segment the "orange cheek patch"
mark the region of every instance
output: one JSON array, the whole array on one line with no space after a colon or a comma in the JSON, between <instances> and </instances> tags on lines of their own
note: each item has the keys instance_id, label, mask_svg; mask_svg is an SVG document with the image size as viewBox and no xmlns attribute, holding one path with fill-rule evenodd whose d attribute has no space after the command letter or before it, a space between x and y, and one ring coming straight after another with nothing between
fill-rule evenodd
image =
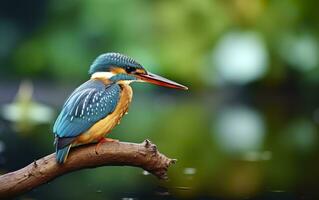
<instances>
[{"instance_id":1,"label":"orange cheek patch","mask_svg":"<svg viewBox=\"0 0 319 200\"><path fill-rule=\"evenodd\" d=\"M127 72L123 69L118 67L113 67L111 70L111 72L115 74L125 73Z\"/></svg>"},{"instance_id":2,"label":"orange cheek patch","mask_svg":"<svg viewBox=\"0 0 319 200\"><path fill-rule=\"evenodd\" d=\"M137 68L136 73L143 74L147 73L146 72L146 71L142 69L138 69Z\"/></svg>"}]
</instances>

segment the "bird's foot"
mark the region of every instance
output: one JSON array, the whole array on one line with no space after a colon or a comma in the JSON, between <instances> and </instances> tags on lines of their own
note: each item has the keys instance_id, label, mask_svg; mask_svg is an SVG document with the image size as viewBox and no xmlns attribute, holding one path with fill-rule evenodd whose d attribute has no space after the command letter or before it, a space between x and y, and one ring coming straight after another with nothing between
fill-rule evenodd
<instances>
[{"instance_id":1,"label":"bird's foot","mask_svg":"<svg viewBox=\"0 0 319 200\"><path fill-rule=\"evenodd\" d=\"M98 149L100 146L101 145L107 142L119 142L119 140L110 138L106 138L104 137L100 139L97 144L95 148L95 153L98 154Z\"/></svg>"},{"instance_id":2,"label":"bird's foot","mask_svg":"<svg viewBox=\"0 0 319 200\"><path fill-rule=\"evenodd\" d=\"M110 138L103 138L100 140L103 140L102 143L109 142L119 142L119 140Z\"/></svg>"}]
</instances>

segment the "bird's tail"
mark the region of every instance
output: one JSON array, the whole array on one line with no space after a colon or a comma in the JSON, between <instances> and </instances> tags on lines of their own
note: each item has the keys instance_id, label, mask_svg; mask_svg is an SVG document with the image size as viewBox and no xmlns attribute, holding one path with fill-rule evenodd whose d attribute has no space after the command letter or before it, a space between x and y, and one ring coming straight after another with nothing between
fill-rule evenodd
<instances>
[{"instance_id":1,"label":"bird's tail","mask_svg":"<svg viewBox=\"0 0 319 200\"><path fill-rule=\"evenodd\" d=\"M56 159L59 164L63 164L67 158L67 157L69 153L70 147L71 149L71 144L69 145L64 147L60 149L57 149L56 152Z\"/></svg>"}]
</instances>

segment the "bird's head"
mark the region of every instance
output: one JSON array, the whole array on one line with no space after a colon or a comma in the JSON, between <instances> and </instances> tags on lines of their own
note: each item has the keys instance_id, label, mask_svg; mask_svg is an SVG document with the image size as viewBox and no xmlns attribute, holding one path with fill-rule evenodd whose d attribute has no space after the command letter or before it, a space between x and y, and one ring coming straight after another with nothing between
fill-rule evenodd
<instances>
[{"instance_id":1,"label":"bird's head","mask_svg":"<svg viewBox=\"0 0 319 200\"><path fill-rule=\"evenodd\" d=\"M144 67L133 59L127 56L123 55L119 53L106 53L97 57L94 61L90 67L89 73L91 76L91 78L102 78L110 80L116 82L124 83L139 82L147 82L158 85L172 88L181 89L187 90L187 87L173 81L167 79L158 75L148 72Z\"/></svg>"}]
</instances>

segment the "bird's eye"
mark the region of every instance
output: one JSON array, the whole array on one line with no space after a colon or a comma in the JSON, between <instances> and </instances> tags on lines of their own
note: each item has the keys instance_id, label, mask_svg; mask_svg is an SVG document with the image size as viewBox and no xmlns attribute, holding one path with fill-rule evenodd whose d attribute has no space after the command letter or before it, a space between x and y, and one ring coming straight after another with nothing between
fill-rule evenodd
<instances>
[{"instance_id":1,"label":"bird's eye","mask_svg":"<svg viewBox=\"0 0 319 200\"><path fill-rule=\"evenodd\" d=\"M135 67L127 66L125 70L126 70L127 73L130 73L135 71L137 69L133 68Z\"/></svg>"}]
</instances>

